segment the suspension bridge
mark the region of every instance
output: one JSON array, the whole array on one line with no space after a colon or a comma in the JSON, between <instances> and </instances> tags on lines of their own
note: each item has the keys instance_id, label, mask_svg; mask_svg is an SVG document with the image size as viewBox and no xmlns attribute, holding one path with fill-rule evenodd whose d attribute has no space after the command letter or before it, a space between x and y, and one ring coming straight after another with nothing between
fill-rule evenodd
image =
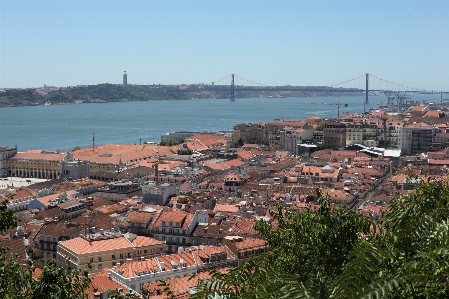
<instances>
[{"instance_id":1,"label":"suspension bridge","mask_svg":"<svg viewBox=\"0 0 449 299\"><path fill-rule=\"evenodd\" d=\"M438 91L412 87L386 80L367 73L354 78L341 82L327 86L270 86L258 83L241 77L234 74L227 76L202 87L202 90L227 92L232 102L235 98L236 92L243 91L254 91L259 92L273 91L277 92L286 91L311 92L320 93L318 92L335 93L365 93L365 104L369 104L369 95L373 93L383 93L388 99L388 104L393 105L395 99L398 106L406 105L407 94L413 93L416 94L440 94L443 102L442 94L449 94L449 91ZM187 88L177 90L179 92L194 92L199 89Z\"/></svg>"}]
</instances>

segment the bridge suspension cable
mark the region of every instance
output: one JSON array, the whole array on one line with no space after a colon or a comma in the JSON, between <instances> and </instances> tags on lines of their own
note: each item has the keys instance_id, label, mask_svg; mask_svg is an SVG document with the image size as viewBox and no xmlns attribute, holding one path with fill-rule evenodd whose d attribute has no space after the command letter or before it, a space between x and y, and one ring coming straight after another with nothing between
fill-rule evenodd
<instances>
[{"instance_id":1,"label":"bridge suspension cable","mask_svg":"<svg viewBox=\"0 0 449 299\"><path fill-rule=\"evenodd\" d=\"M234 76L236 77L247 82L260 86L266 87L268 85L264 85L259 83L253 82L255 81L248 80L244 78L240 77L236 75Z\"/></svg>"},{"instance_id":2,"label":"bridge suspension cable","mask_svg":"<svg viewBox=\"0 0 449 299\"><path fill-rule=\"evenodd\" d=\"M229 75L219 80L211 82L213 83L211 84L216 84L233 76L231 75Z\"/></svg>"},{"instance_id":3,"label":"bridge suspension cable","mask_svg":"<svg viewBox=\"0 0 449 299\"><path fill-rule=\"evenodd\" d=\"M370 75L370 76L382 81L386 83L392 84L397 86L405 88L410 90L425 91L427 90L424 89L411 87L403 85L386 80L380 78L371 74Z\"/></svg>"},{"instance_id":4,"label":"bridge suspension cable","mask_svg":"<svg viewBox=\"0 0 449 299\"><path fill-rule=\"evenodd\" d=\"M330 85L327 86L330 87L331 87L344 84L358 79L365 76L365 74L364 74L362 75L361 75L355 78L344 81L336 84Z\"/></svg>"}]
</instances>

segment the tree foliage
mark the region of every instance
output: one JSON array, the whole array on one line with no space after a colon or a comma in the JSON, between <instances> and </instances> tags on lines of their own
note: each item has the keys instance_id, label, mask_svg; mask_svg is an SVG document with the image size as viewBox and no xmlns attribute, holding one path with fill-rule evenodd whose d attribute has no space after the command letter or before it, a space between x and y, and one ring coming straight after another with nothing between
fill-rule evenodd
<instances>
[{"instance_id":1,"label":"tree foliage","mask_svg":"<svg viewBox=\"0 0 449 299\"><path fill-rule=\"evenodd\" d=\"M246 261L238 268L232 269L226 275L214 270L211 280L201 282L198 286L198 291L192 298L204 298L216 294L229 298L449 298L449 187L447 182L426 181L420 182L412 194L394 199L391 204L382 221L376 223L348 209L330 205L328 195L320 196L320 207L318 211L306 210L297 214L279 209L271 214L279 221L279 227L273 231L268 223L260 222L255 226L272 247L272 252Z\"/></svg>"},{"instance_id":2,"label":"tree foliage","mask_svg":"<svg viewBox=\"0 0 449 299\"><path fill-rule=\"evenodd\" d=\"M17 255L7 258L5 254L5 248L0 248L0 290L1 298L10 299L16 298L21 299L29 298L33 299L48 298L65 298L74 299L87 298L87 294L84 293L90 284L90 280L87 269L83 271L55 267L53 263L48 263L43 267L41 275L33 279L33 271L35 271L35 267L32 260L24 261L19 260ZM17 225L17 219L10 210L7 210L7 199L0 204L0 231L4 231Z\"/></svg>"},{"instance_id":3,"label":"tree foliage","mask_svg":"<svg viewBox=\"0 0 449 299\"><path fill-rule=\"evenodd\" d=\"M158 144L161 146L173 146L178 145L182 143L184 143L184 139L170 139L168 140L163 140Z\"/></svg>"}]
</instances>

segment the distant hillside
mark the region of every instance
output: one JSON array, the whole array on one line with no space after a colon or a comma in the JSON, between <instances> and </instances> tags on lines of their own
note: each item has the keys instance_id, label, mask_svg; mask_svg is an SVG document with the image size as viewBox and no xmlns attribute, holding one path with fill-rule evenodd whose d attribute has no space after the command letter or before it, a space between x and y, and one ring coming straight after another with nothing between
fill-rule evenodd
<instances>
[{"instance_id":1,"label":"distant hillside","mask_svg":"<svg viewBox=\"0 0 449 299\"><path fill-rule=\"evenodd\" d=\"M230 98L230 89L222 86L182 85L133 85L109 84L105 84L81 86L77 87L49 88L27 89L8 89L0 91L0 107L15 106L42 105L47 102L52 104L73 103L130 101L193 99L220 98ZM303 91L299 90L287 91L262 91L258 89L241 91L236 87L235 98L264 97L306 97L336 95L334 93L322 91ZM357 92L345 93L345 95L361 95Z\"/></svg>"}]
</instances>

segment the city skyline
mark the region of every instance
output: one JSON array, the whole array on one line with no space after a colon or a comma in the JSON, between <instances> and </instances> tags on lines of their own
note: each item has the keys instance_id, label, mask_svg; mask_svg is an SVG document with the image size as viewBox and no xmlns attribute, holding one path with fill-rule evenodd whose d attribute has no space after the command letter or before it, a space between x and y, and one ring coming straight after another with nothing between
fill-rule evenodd
<instances>
[{"instance_id":1,"label":"city skyline","mask_svg":"<svg viewBox=\"0 0 449 299\"><path fill-rule=\"evenodd\" d=\"M445 14L449 9L447 1L337 1L333 2L323 1L144 1L1 1L0 24L0 88L55 86L71 86L83 84L122 83L123 70L127 70L129 84L185 84L202 83L209 84L233 73L263 85L332 85L368 73L393 82L416 88L447 91L449 79L449 63L445 54L449 51L449 25Z\"/></svg>"}]
</instances>

